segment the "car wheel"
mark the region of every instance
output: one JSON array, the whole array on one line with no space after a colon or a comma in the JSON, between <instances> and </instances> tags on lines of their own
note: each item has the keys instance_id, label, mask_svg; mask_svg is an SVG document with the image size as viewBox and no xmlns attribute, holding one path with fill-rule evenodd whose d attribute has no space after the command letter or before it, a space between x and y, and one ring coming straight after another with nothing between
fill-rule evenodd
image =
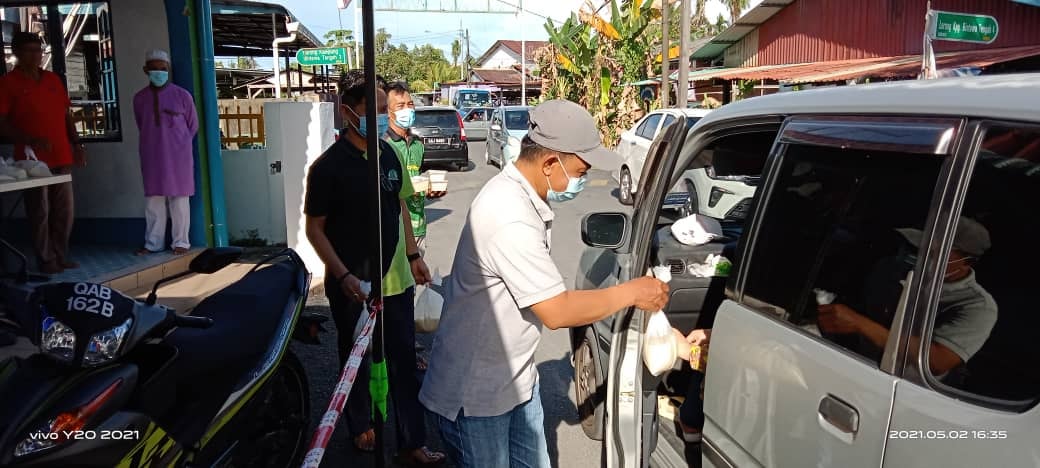
<instances>
[{"instance_id":1,"label":"car wheel","mask_svg":"<svg viewBox=\"0 0 1040 468\"><path fill-rule=\"evenodd\" d=\"M619 189L619 193L618 197L620 202L624 205L632 205L634 202L634 197L632 191L632 185L633 187L632 178L629 170L627 167L623 167L620 174Z\"/></svg>"},{"instance_id":2,"label":"car wheel","mask_svg":"<svg viewBox=\"0 0 1040 468\"><path fill-rule=\"evenodd\" d=\"M583 340L574 352L574 373L575 395L579 417L583 430L587 437L594 440L602 440L604 431L604 404L603 391L599 388L600 376L599 356L594 334L591 328L587 328Z\"/></svg>"},{"instance_id":3,"label":"car wheel","mask_svg":"<svg viewBox=\"0 0 1040 468\"><path fill-rule=\"evenodd\" d=\"M686 217L699 212L699 201L694 183L689 179L685 179L685 184L688 194L688 199L681 209L681 216Z\"/></svg>"}]
</instances>

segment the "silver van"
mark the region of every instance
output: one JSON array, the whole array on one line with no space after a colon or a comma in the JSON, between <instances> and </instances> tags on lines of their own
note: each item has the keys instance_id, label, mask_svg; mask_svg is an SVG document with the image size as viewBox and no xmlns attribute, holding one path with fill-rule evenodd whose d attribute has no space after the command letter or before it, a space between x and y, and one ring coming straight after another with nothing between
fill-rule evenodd
<instances>
[{"instance_id":1,"label":"silver van","mask_svg":"<svg viewBox=\"0 0 1040 468\"><path fill-rule=\"evenodd\" d=\"M604 286L646 273L657 264L683 265L672 272L704 262L707 254L723 253L733 262L727 278L673 283L668 313L678 328L712 328L703 388L702 443L685 444L675 419L677 401L698 393L682 387L687 365L656 379L642 369L642 332L650 312L632 309L611 320L603 365L601 405L605 465L609 467L675 466L754 467L962 467L1039 465L1040 393L1040 313L1035 296L1040 243L1040 75L1007 75L841 87L758 97L723 106L688 130L679 120L653 142L632 213L594 213L582 220L582 236L587 245L579 287ZM747 221L728 230L719 243L682 248L669 241L671 218L661 208L665 195L684 171L712 164L711 157L734 153L715 149L739 147L761 150L768 159Z\"/></svg>"}]
</instances>

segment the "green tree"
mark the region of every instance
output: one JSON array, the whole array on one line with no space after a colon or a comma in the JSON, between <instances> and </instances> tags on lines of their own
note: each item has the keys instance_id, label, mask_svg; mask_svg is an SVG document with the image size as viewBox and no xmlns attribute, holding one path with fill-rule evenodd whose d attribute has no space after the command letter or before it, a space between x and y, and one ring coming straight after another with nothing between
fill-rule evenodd
<instances>
[{"instance_id":1,"label":"green tree","mask_svg":"<svg viewBox=\"0 0 1040 468\"><path fill-rule=\"evenodd\" d=\"M356 46L353 35L353 31L340 29L338 30L330 30L323 36L326 41L325 45L328 47L342 47L348 49L348 62L353 55L351 52ZM342 73L349 68L348 64L335 65L338 72Z\"/></svg>"},{"instance_id":2,"label":"green tree","mask_svg":"<svg viewBox=\"0 0 1040 468\"><path fill-rule=\"evenodd\" d=\"M458 66L458 60L461 55L462 51L462 43L457 39L452 42L451 48L452 60L453 58L452 65L454 66Z\"/></svg>"},{"instance_id":3,"label":"green tree","mask_svg":"<svg viewBox=\"0 0 1040 468\"><path fill-rule=\"evenodd\" d=\"M246 70L254 70L259 69L259 65L254 57L238 57L235 64L235 68Z\"/></svg>"},{"instance_id":4,"label":"green tree","mask_svg":"<svg viewBox=\"0 0 1040 468\"><path fill-rule=\"evenodd\" d=\"M747 8L749 4L749 0L725 0L724 2L730 11L730 24L735 24L741 16L743 11Z\"/></svg>"}]
</instances>

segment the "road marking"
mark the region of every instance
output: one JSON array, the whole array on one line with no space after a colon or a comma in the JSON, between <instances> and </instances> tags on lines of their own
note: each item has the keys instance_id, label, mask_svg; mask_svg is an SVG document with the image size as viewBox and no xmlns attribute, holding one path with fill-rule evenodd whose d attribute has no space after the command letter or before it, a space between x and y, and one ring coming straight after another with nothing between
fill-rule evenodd
<instances>
[{"instance_id":1,"label":"road marking","mask_svg":"<svg viewBox=\"0 0 1040 468\"><path fill-rule=\"evenodd\" d=\"M593 179L588 182L589 187L590 186L595 187L607 186L609 181L606 179Z\"/></svg>"}]
</instances>

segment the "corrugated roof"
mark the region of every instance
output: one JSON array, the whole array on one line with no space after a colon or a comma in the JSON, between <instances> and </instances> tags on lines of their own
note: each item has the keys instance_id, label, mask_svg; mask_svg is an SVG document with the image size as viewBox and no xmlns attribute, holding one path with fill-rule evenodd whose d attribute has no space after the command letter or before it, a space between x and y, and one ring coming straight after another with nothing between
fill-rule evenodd
<instances>
[{"instance_id":1,"label":"corrugated roof","mask_svg":"<svg viewBox=\"0 0 1040 468\"><path fill-rule=\"evenodd\" d=\"M521 75L518 69L473 69L472 73L480 78L481 82L501 84L521 84ZM540 83L540 79L533 79L529 76L526 83Z\"/></svg>"},{"instance_id":2,"label":"corrugated roof","mask_svg":"<svg viewBox=\"0 0 1040 468\"><path fill-rule=\"evenodd\" d=\"M905 55L903 56L793 64L707 70L700 70L691 73L691 78L698 81L715 79L736 80L776 80L791 84L821 82L833 82L866 77L883 78L903 78L917 76L920 70L921 62L921 55ZM948 69L964 67L984 68L996 64L1034 56L1040 56L1040 45L979 50L950 52L936 54L937 69Z\"/></svg>"},{"instance_id":3,"label":"corrugated roof","mask_svg":"<svg viewBox=\"0 0 1040 468\"><path fill-rule=\"evenodd\" d=\"M487 60L500 46L518 55L521 53L521 41L513 40L498 40L488 48L481 56L477 58L476 63L481 64ZM549 45L549 41L525 41L525 59L533 63L535 53L541 48Z\"/></svg>"},{"instance_id":4,"label":"corrugated roof","mask_svg":"<svg viewBox=\"0 0 1040 468\"><path fill-rule=\"evenodd\" d=\"M753 8L740 17L737 21L721 33L702 46L694 50L692 57L696 59L713 59L722 55L729 46L738 42L760 25L764 23L784 8L796 0L766 0Z\"/></svg>"}]
</instances>

